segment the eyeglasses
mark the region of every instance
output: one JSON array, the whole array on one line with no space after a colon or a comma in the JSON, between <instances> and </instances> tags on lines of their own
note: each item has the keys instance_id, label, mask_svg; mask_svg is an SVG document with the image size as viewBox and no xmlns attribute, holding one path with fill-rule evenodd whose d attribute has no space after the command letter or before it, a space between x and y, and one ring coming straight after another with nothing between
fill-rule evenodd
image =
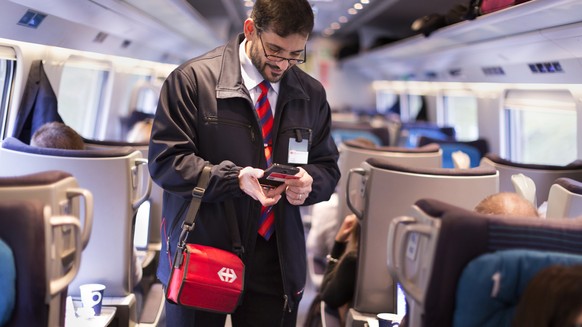
<instances>
[{"instance_id":1,"label":"eyeglasses","mask_svg":"<svg viewBox=\"0 0 582 327\"><path fill-rule=\"evenodd\" d=\"M302 59L296 58L287 58L271 54L267 54L266 49L262 40L261 33L259 30L258 33L259 39L260 41L263 49L264 55L267 59L277 63L280 62L284 60L288 61L288 64L291 65L301 64L306 62L306 47L304 48L303 53L303 57Z\"/></svg>"}]
</instances>

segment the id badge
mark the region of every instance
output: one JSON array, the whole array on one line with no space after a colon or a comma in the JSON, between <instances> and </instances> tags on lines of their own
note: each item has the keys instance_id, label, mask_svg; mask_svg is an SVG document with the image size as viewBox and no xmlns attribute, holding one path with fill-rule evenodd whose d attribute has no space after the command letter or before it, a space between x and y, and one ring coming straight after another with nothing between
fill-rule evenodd
<instances>
[{"instance_id":1,"label":"id badge","mask_svg":"<svg viewBox=\"0 0 582 327\"><path fill-rule=\"evenodd\" d=\"M293 164L308 164L308 140L304 139L299 142L294 138L289 138L288 157L288 163Z\"/></svg>"}]
</instances>

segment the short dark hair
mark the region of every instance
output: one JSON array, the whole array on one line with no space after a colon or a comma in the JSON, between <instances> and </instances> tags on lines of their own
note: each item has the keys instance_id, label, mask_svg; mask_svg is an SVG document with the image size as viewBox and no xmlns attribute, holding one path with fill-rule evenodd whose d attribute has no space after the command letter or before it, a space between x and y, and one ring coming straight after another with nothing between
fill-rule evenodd
<instances>
[{"instance_id":1,"label":"short dark hair","mask_svg":"<svg viewBox=\"0 0 582 327\"><path fill-rule=\"evenodd\" d=\"M30 145L34 146L48 148L54 148L72 150L81 150L85 148L84 142L81 136L72 128L60 122L50 122L44 124L36 130L31 139Z\"/></svg>"},{"instance_id":2,"label":"short dark hair","mask_svg":"<svg viewBox=\"0 0 582 327\"><path fill-rule=\"evenodd\" d=\"M292 34L299 34L307 36L312 32L314 25L314 15L311 6L307 0L257 0L254 5L251 15L251 17L258 29L267 30L271 30L281 37L285 37Z\"/></svg>"}]
</instances>

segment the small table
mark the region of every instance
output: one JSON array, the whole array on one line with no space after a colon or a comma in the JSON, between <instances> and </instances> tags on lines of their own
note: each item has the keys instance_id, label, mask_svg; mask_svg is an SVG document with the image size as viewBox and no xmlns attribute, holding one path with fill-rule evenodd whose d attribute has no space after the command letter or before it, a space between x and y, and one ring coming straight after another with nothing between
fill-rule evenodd
<instances>
[{"instance_id":1,"label":"small table","mask_svg":"<svg viewBox=\"0 0 582 327\"><path fill-rule=\"evenodd\" d=\"M67 312L65 323L65 327L104 327L109 325L115 316L116 311L116 307L103 306L100 315L89 318L78 317L73 313Z\"/></svg>"}]
</instances>

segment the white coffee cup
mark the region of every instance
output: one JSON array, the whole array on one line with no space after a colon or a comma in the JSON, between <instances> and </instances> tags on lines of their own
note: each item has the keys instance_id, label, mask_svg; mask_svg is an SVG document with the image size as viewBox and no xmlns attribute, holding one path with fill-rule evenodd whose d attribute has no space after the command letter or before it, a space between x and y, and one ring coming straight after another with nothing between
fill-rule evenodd
<instances>
[{"instance_id":1,"label":"white coffee cup","mask_svg":"<svg viewBox=\"0 0 582 327\"><path fill-rule=\"evenodd\" d=\"M92 308L96 317L101 314L102 303L105 287L105 285L101 284L84 284L80 286L81 300L84 308Z\"/></svg>"}]
</instances>

